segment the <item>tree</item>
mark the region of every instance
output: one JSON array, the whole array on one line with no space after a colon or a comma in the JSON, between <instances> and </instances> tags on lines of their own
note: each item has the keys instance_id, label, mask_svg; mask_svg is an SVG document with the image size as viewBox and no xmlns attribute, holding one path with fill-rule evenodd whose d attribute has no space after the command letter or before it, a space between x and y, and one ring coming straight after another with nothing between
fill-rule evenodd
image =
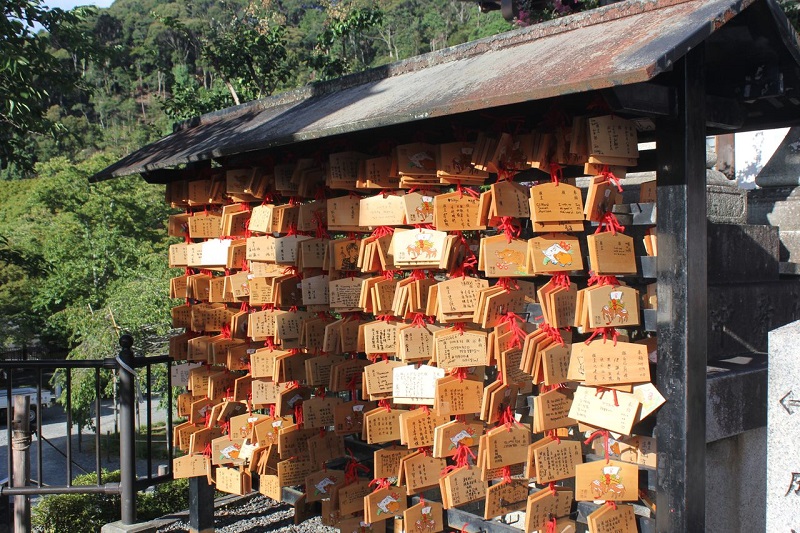
<instances>
[{"instance_id":1,"label":"tree","mask_svg":"<svg viewBox=\"0 0 800 533\"><path fill-rule=\"evenodd\" d=\"M383 20L383 12L380 8L372 6L349 8L337 5L338 9L329 9L331 17L327 22L324 29L317 39L317 44L314 55L309 59L309 65L318 72L321 79L326 79L363 69L370 64L374 56L371 44L366 37L367 31L382 24Z\"/></svg>"},{"instance_id":2,"label":"tree","mask_svg":"<svg viewBox=\"0 0 800 533\"><path fill-rule=\"evenodd\" d=\"M51 35L59 35L63 44L69 42L79 48L86 50L80 43L80 36L72 30L82 19L87 10L66 11L59 9L48 9L38 0L0 0L4 17L0 22L0 94L5 95L0 101L0 167L5 168L12 162L30 171L33 161L27 150L25 138L29 134L54 135L60 131L59 123L49 120L46 115L53 89L71 90L75 85L75 79L60 68L59 60L48 50ZM34 34L34 26L41 26L44 30Z\"/></svg>"}]
</instances>

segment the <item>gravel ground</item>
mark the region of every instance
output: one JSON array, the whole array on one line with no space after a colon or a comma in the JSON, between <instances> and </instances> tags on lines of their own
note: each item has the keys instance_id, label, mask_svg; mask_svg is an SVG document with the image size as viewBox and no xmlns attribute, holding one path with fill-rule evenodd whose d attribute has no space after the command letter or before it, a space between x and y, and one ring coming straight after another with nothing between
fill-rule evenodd
<instances>
[{"instance_id":1,"label":"gravel ground","mask_svg":"<svg viewBox=\"0 0 800 533\"><path fill-rule=\"evenodd\" d=\"M257 533L261 532L288 533L336 533L336 529L323 525L319 516L310 518L299 525L294 525L294 507L277 502L259 494L243 502L215 510L215 531L219 533ZM189 533L189 528L188 522L180 521L158 530L158 533Z\"/></svg>"}]
</instances>

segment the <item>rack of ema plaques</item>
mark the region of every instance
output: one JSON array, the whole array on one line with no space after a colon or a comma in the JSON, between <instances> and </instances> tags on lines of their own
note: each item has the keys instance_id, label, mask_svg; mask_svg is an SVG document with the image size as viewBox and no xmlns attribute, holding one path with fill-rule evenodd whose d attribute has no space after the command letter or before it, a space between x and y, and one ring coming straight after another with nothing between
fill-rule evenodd
<instances>
[{"instance_id":1,"label":"rack of ema plaques","mask_svg":"<svg viewBox=\"0 0 800 533\"><path fill-rule=\"evenodd\" d=\"M173 326L185 330L169 342L187 391L178 397L178 414L186 420L173 429L180 456L174 460L174 477L203 477L222 491L242 495L255 490L280 501L290 489L322 516L322 522L345 531L401 531L431 533L446 529L551 531L634 532L655 517L653 473L657 461L652 419L665 400L655 385L655 181L640 183L634 205L622 203L627 169L638 164L636 125L618 116L592 114L571 118L547 131L532 127L523 133L479 134L473 142L401 143L386 153L339 152L260 167L218 169L167 186L167 202L186 211L169 217L169 234L182 240L169 248L170 267L183 270L170 282ZM588 176L577 180L564 178L566 169ZM575 524L580 513L586 526Z\"/></svg>"}]
</instances>

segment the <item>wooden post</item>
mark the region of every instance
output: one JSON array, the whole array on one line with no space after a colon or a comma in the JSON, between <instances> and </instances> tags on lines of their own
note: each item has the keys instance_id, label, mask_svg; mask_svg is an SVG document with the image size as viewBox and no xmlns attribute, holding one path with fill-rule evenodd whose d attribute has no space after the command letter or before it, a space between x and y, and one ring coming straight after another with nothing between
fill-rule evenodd
<instances>
[{"instance_id":1,"label":"wooden post","mask_svg":"<svg viewBox=\"0 0 800 533\"><path fill-rule=\"evenodd\" d=\"M215 529L214 520L214 487L210 485L205 477L193 477L189 479L189 529L190 533L213 533Z\"/></svg>"},{"instance_id":2,"label":"wooden post","mask_svg":"<svg viewBox=\"0 0 800 533\"><path fill-rule=\"evenodd\" d=\"M659 212L657 222L659 251L657 258L658 280L658 341L657 384L667 401L658 412L656 430L658 463L656 531L660 533L705 531L706 378L707 339L707 239L705 159L705 119L704 48L701 44L675 63L672 73L677 98L674 115L659 120L656 126L658 160L657 179Z\"/></svg>"},{"instance_id":3,"label":"wooden post","mask_svg":"<svg viewBox=\"0 0 800 533\"><path fill-rule=\"evenodd\" d=\"M29 450L31 442L30 423L30 398L26 395L19 395L14 397L11 447L13 458L13 487L24 487L29 484L30 472L30 455ZM31 531L30 508L29 496L19 495L14 497L14 533L27 533Z\"/></svg>"}]
</instances>

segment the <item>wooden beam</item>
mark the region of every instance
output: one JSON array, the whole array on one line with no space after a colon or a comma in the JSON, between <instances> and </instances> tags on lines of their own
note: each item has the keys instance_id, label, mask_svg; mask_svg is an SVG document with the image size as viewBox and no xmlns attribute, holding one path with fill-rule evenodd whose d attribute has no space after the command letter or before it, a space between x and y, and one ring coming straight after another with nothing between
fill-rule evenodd
<instances>
[{"instance_id":1,"label":"wooden beam","mask_svg":"<svg viewBox=\"0 0 800 533\"><path fill-rule=\"evenodd\" d=\"M658 413L656 431L658 451L656 528L657 532L700 531L705 530L705 482L707 291L707 243L705 157L705 115L704 50L702 46L692 50L675 64L676 114L657 120L656 129L658 158L657 171L659 212L657 226L659 240L658 271L658 344L657 385L667 401Z\"/></svg>"}]
</instances>

